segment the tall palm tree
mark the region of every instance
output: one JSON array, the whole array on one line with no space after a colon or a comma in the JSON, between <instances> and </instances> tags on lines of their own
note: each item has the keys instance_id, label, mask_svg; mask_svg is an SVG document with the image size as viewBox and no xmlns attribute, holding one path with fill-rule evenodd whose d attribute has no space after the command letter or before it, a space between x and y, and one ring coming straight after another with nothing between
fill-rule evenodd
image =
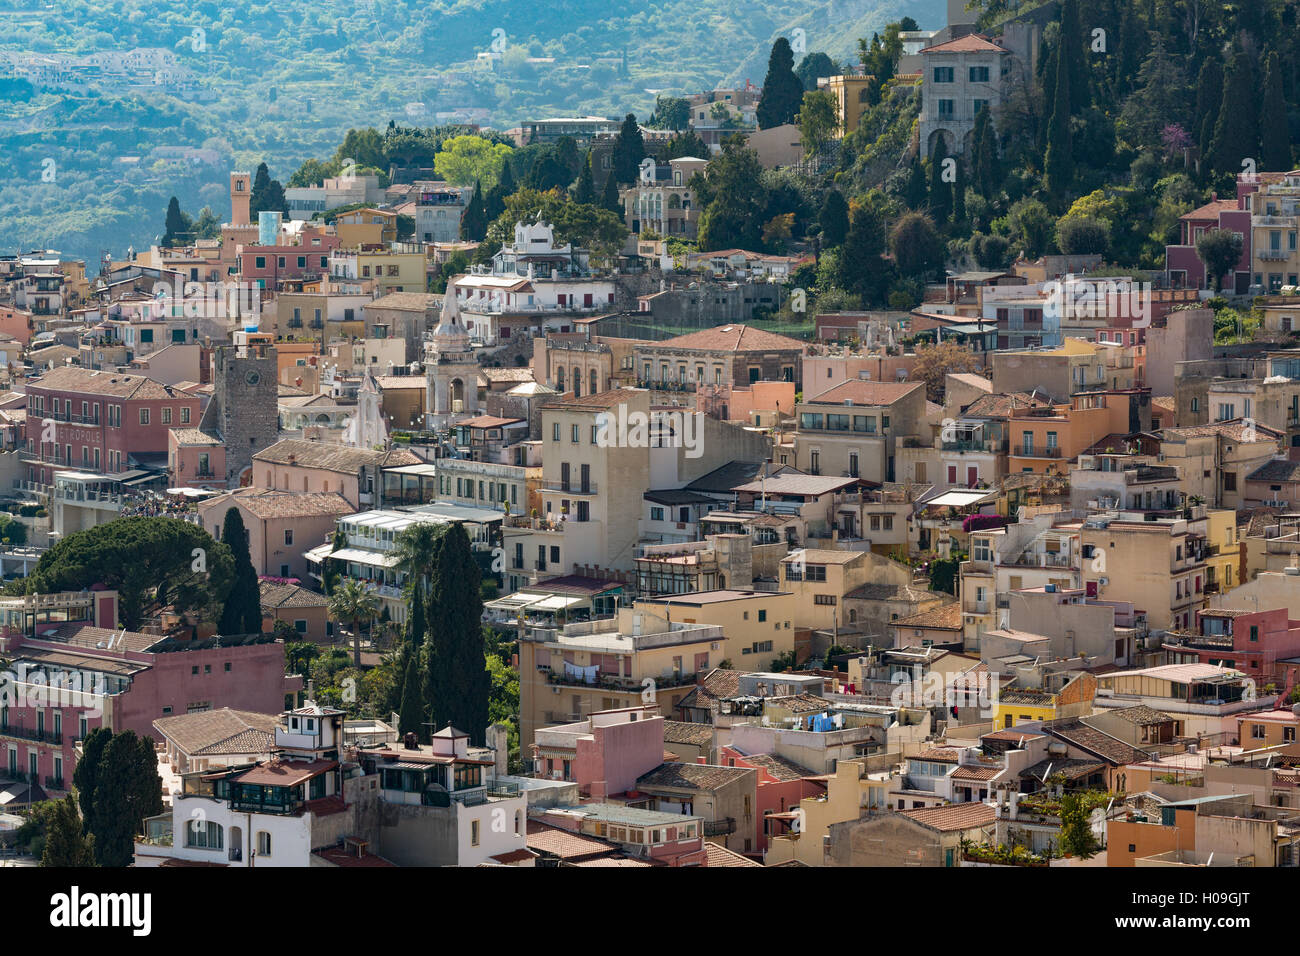
<instances>
[{"instance_id":1,"label":"tall palm tree","mask_svg":"<svg viewBox=\"0 0 1300 956\"><path fill-rule=\"evenodd\" d=\"M411 606L418 602L422 605L427 603L443 527L429 523L420 522L411 525L397 535L393 555L397 560L396 569L406 577L407 601ZM417 646L424 639L422 634L410 635ZM424 620L423 615L415 615L417 619ZM408 613L408 621L412 620L412 615Z\"/></svg>"},{"instance_id":2,"label":"tall palm tree","mask_svg":"<svg viewBox=\"0 0 1300 956\"><path fill-rule=\"evenodd\" d=\"M329 611L336 621L347 620L352 622L354 649L354 665L360 667L361 659L360 620L371 619L377 614L379 605L377 597L368 584L353 578L346 578L335 590L329 601Z\"/></svg>"}]
</instances>

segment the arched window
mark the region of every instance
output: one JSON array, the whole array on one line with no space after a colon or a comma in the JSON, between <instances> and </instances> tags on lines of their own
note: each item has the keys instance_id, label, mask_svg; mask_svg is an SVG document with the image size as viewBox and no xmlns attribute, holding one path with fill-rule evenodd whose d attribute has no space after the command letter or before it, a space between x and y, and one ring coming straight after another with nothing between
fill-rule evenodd
<instances>
[{"instance_id":1,"label":"arched window","mask_svg":"<svg viewBox=\"0 0 1300 956\"><path fill-rule=\"evenodd\" d=\"M565 390L565 371L563 367L559 367L557 370L557 375L556 382L557 388L562 394Z\"/></svg>"},{"instance_id":2,"label":"arched window","mask_svg":"<svg viewBox=\"0 0 1300 956\"><path fill-rule=\"evenodd\" d=\"M590 394L597 394L599 390L598 385L599 381L598 376L598 372L596 369L592 369L590 373Z\"/></svg>"}]
</instances>

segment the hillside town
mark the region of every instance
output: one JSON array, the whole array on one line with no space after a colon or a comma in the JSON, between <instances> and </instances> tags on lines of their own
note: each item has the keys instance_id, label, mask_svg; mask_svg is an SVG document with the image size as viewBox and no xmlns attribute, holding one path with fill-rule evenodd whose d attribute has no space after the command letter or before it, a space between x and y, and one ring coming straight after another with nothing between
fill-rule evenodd
<instances>
[{"instance_id":1,"label":"hillside town","mask_svg":"<svg viewBox=\"0 0 1300 956\"><path fill-rule=\"evenodd\" d=\"M174 201L159 241L88 262L45 248L0 257L0 865L114 867L814 867L1183 868L1300 866L1300 183L1295 138L1219 108L1244 87L1255 115L1300 82L1267 37L1229 38L1217 79L1192 76L1196 123L1123 127L1121 186L1080 171L1099 148L1084 133L1107 89L1137 97L1173 49L1129 50L1130 65L1070 64L1089 39L1095 4L1063 0L988 24L955 0L937 30L902 20L862 45L861 62L795 77L789 40L777 39L766 81L661 100L655 117L539 117L499 136L471 127L443 141L434 165L377 166L354 130L317 178L282 186L262 168L228 170L227 206L205 235ZM91 58L0 60L7 71L59 83L189 84L165 49ZM1036 170L1016 157L1023 101L1046 97ZM864 169L881 166L880 188L858 189Z\"/></svg>"}]
</instances>

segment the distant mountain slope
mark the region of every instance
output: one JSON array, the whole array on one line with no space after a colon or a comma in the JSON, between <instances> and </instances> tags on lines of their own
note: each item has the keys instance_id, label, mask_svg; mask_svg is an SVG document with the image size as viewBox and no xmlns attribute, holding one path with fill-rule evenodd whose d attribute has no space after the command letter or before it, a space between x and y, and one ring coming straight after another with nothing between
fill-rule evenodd
<instances>
[{"instance_id":1,"label":"distant mountain slope","mask_svg":"<svg viewBox=\"0 0 1300 956\"><path fill-rule=\"evenodd\" d=\"M0 59L27 54L78 56L159 46L176 52L178 71L195 89L178 89L167 72L134 81L108 71L79 88L53 88L0 79L0 144L13 175L0 184L0 250L42 244L88 258L150 243L161 229L167 197L174 193L192 214L205 202L224 218L226 173L232 163L247 168L264 159L282 181L306 158L330 154L349 127L434 124L440 115L466 111L481 123L504 129L532 116L583 114L649 116L657 91L687 93L748 80L761 85L774 37L803 30L804 49L852 59L857 41L905 14L927 28L942 26L945 0L558 0L547 4L509 0L284 0L276 5L207 0L181 5L151 0L18 0L0 14ZM155 150L172 146L208 147L221 157L209 165L182 164Z\"/></svg>"}]
</instances>

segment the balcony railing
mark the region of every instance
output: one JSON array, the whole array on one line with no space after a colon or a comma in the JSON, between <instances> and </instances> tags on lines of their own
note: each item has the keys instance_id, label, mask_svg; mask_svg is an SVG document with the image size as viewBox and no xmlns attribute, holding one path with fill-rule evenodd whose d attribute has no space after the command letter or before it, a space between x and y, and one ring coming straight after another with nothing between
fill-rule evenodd
<instances>
[{"instance_id":1,"label":"balcony railing","mask_svg":"<svg viewBox=\"0 0 1300 956\"><path fill-rule=\"evenodd\" d=\"M41 743L62 744L63 740L63 734L47 730L39 730L9 725L0 727L0 736Z\"/></svg>"},{"instance_id":2,"label":"balcony railing","mask_svg":"<svg viewBox=\"0 0 1300 956\"><path fill-rule=\"evenodd\" d=\"M544 490L580 495L594 495L598 493L596 483L589 481L566 481L558 480L543 480L542 485Z\"/></svg>"},{"instance_id":3,"label":"balcony railing","mask_svg":"<svg viewBox=\"0 0 1300 956\"><path fill-rule=\"evenodd\" d=\"M736 823L734 818L728 817L714 821L704 821L702 827L703 834L705 837L731 834L736 832Z\"/></svg>"},{"instance_id":4,"label":"balcony railing","mask_svg":"<svg viewBox=\"0 0 1300 956\"><path fill-rule=\"evenodd\" d=\"M1278 249L1261 249L1256 251L1256 255L1260 260L1271 261L1284 261L1292 257L1297 252Z\"/></svg>"},{"instance_id":5,"label":"balcony railing","mask_svg":"<svg viewBox=\"0 0 1300 956\"><path fill-rule=\"evenodd\" d=\"M45 779L44 784L47 789L54 790L65 790L64 778L60 777L48 776Z\"/></svg>"},{"instance_id":6,"label":"balcony railing","mask_svg":"<svg viewBox=\"0 0 1300 956\"><path fill-rule=\"evenodd\" d=\"M1060 447L1037 447L1033 445L1022 446L1022 445L1015 446L1013 454L1018 457L1026 457L1049 458L1055 459L1061 457L1062 453Z\"/></svg>"}]
</instances>

